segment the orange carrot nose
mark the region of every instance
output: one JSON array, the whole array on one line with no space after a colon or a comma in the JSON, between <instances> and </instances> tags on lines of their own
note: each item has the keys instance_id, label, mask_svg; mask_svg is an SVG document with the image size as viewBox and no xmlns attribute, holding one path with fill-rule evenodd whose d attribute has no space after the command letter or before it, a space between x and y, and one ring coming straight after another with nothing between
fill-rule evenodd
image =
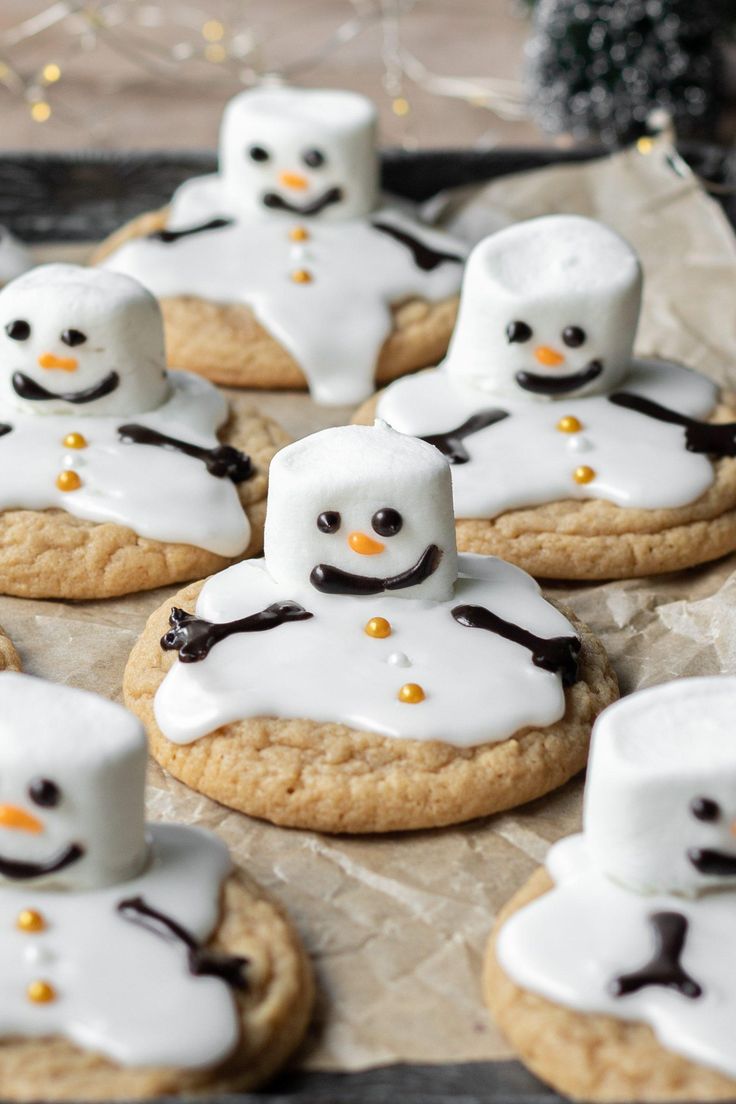
<instances>
[{"instance_id":1,"label":"orange carrot nose","mask_svg":"<svg viewBox=\"0 0 736 1104\"><path fill-rule=\"evenodd\" d=\"M385 545L372 539L370 536L358 531L353 531L348 536L348 544L352 550L362 555L374 555L379 554L384 551Z\"/></svg>"},{"instance_id":2,"label":"orange carrot nose","mask_svg":"<svg viewBox=\"0 0 736 1104\"><path fill-rule=\"evenodd\" d=\"M73 357L59 357L51 353L46 352L38 357L38 363L41 368L51 370L60 370L68 372L73 372L77 370L78 366L78 360Z\"/></svg>"},{"instance_id":3,"label":"orange carrot nose","mask_svg":"<svg viewBox=\"0 0 736 1104\"><path fill-rule=\"evenodd\" d=\"M730 825L730 831L731 835L736 836L736 820L733 820Z\"/></svg>"},{"instance_id":4,"label":"orange carrot nose","mask_svg":"<svg viewBox=\"0 0 736 1104\"><path fill-rule=\"evenodd\" d=\"M279 183L284 187L296 190L305 190L308 186L308 181L302 174L284 171L279 174Z\"/></svg>"},{"instance_id":5,"label":"orange carrot nose","mask_svg":"<svg viewBox=\"0 0 736 1104\"><path fill-rule=\"evenodd\" d=\"M43 832L44 828L43 824L34 816L22 808L14 805L0 805L0 828L24 831L35 834Z\"/></svg>"},{"instance_id":6,"label":"orange carrot nose","mask_svg":"<svg viewBox=\"0 0 736 1104\"><path fill-rule=\"evenodd\" d=\"M540 364L551 367L556 367L564 363L564 356L552 348L547 346L539 346L534 351L534 356Z\"/></svg>"}]
</instances>

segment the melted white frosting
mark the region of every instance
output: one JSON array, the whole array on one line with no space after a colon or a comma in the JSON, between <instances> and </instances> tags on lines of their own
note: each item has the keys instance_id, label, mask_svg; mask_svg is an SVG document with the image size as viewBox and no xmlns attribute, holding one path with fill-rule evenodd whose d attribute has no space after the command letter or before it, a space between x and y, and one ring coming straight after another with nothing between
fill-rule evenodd
<instances>
[{"instance_id":1,"label":"melted white frosting","mask_svg":"<svg viewBox=\"0 0 736 1104\"><path fill-rule=\"evenodd\" d=\"M376 414L398 431L419 437L454 430L477 412L497 408L507 412L509 417L463 440L470 462L451 465L456 516L491 518L508 510L566 499L604 499L621 506L651 509L685 506L700 497L712 484L715 472L708 457L686 450L684 429L611 404L606 396L535 401L484 392L453 379L442 366L395 382L380 396ZM710 380L678 365L650 360L637 360L619 388L645 397L693 418L707 418L717 403L718 390ZM579 433L562 433L556 426L565 415L577 418L582 427ZM596 472L592 482L576 483L572 474L579 465L587 465Z\"/></svg>"},{"instance_id":2,"label":"melted white frosting","mask_svg":"<svg viewBox=\"0 0 736 1104\"><path fill-rule=\"evenodd\" d=\"M134 415L96 416L87 414L43 415L22 413L10 405L0 405L0 423L12 425L12 431L0 437L3 476L0 486L0 511L15 509L43 510L55 507L93 522L111 522L131 528L137 535L164 542L190 544L229 558L243 552L250 540L250 526L233 481L211 475L202 461L158 446L121 443L117 427L133 422L208 449L219 444L216 431L228 418L227 400L209 383L190 374L175 372L170 375L171 397L159 408ZM59 491L55 480L66 468L77 472L82 485L74 491ZM88 445L77 450L64 447L67 434L81 433Z\"/></svg>"},{"instance_id":3,"label":"melted white frosting","mask_svg":"<svg viewBox=\"0 0 736 1104\"><path fill-rule=\"evenodd\" d=\"M392 224L440 251L463 255L464 247L443 233L419 224L393 209L379 209L370 216L328 221L281 212L267 212L220 229L198 233L170 243L141 238L126 243L104 262L106 267L136 277L158 297L191 296L223 303L241 302L249 305L265 328L291 353L306 375L315 401L328 404L355 403L372 393L377 357L393 326L391 306L414 296L436 302L458 293L463 266L446 261L427 273L417 266L409 250L392 237L373 228L372 221ZM168 229L181 229L232 213L218 176L209 176L188 181L174 196ZM312 280L300 284L291 278L296 269L308 271ZM309 238L294 242L289 232L303 227Z\"/></svg>"},{"instance_id":4,"label":"melted white frosting","mask_svg":"<svg viewBox=\"0 0 736 1104\"><path fill-rule=\"evenodd\" d=\"M250 615L279 600L295 600L315 616L311 619L252 634L232 636L215 645L208 657L198 663L174 663L154 698L159 729L173 742L187 744L227 723L257 715L344 723L361 730L391 737L430 740L466 747L504 740L525 726L548 726L564 716L565 699L560 677L534 665L529 650L481 629L462 627L450 614L456 604L480 604L505 619L545 638L575 635L565 617L544 600L534 580L517 568L493 557L461 556L454 596L447 602L386 596L362 597L322 595L306 583L285 588L272 580L261 560L245 562L209 578L201 591L195 612L209 621L224 622ZM385 617L392 626L391 636L379 640L364 633L365 622L374 617ZM419 704L402 703L396 696L404 683L418 683L427 694Z\"/></svg>"},{"instance_id":5,"label":"melted white frosting","mask_svg":"<svg viewBox=\"0 0 736 1104\"><path fill-rule=\"evenodd\" d=\"M232 867L225 847L207 832L179 825L149 825L151 844L150 861L143 873L127 882L87 892L36 890L20 885L0 888L0 1035L42 1038L58 1034L88 1051L101 1054L125 1066L193 1068L213 1065L224 1059L238 1043L239 1028L233 994L224 981L213 976L194 977L188 967L186 948L177 942L170 942L122 917L116 909L121 900L141 896L148 905L172 918L200 942L207 942L219 922L221 885ZM15 926L20 912L29 908L40 913L47 926L40 932L23 932ZM26 997L26 988L37 979L48 982L56 992L55 1000L35 1004Z\"/></svg>"},{"instance_id":6,"label":"melted white frosting","mask_svg":"<svg viewBox=\"0 0 736 1104\"><path fill-rule=\"evenodd\" d=\"M716 890L692 900L671 894L641 895L617 885L591 864L583 835L574 836L552 847L546 864L556 884L554 889L514 914L501 930L496 951L502 968L517 984L556 1003L584 1013L608 1015L649 1024L664 1047L732 1077L736 1076L736 1051L733 1045L733 1027L736 1014L736 954L733 948L733 925L736 900L733 890ZM618 976L636 971L650 960L654 952L653 932L647 917L662 911L678 912L688 921L687 935L681 961L683 968L704 990L695 1000L663 986L649 986L623 997L612 996L608 986Z\"/></svg>"}]
</instances>

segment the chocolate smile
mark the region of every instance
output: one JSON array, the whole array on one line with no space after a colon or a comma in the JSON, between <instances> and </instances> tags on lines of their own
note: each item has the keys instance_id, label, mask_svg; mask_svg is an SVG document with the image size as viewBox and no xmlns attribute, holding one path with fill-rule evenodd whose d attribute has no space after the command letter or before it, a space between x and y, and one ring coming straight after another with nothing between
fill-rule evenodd
<instances>
[{"instance_id":1,"label":"chocolate smile","mask_svg":"<svg viewBox=\"0 0 736 1104\"><path fill-rule=\"evenodd\" d=\"M303 206L295 205L276 192L268 192L263 195L262 200L264 206L274 209L283 210L302 216L311 216L316 215L329 206L341 201L343 197L342 189L338 187L333 187L311 202Z\"/></svg>"},{"instance_id":2,"label":"chocolate smile","mask_svg":"<svg viewBox=\"0 0 736 1104\"><path fill-rule=\"evenodd\" d=\"M434 573L442 560L442 551L433 543L427 547L419 559L412 567L397 575L384 578L369 577L353 574L325 564L317 565L310 574L310 582L320 592L330 594L353 595L370 595L407 588L422 583Z\"/></svg>"},{"instance_id":3,"label":"chocolate smile","mask_svg":"<svg viewBox=\"0 0 736 1104\"><path fill-rule=\"evenodd\" d=\"M560 376L547 376L525 371L521 371L516 374L516 381L523 389L532 393L556 396L577 390L599 377L604 369L601 360L592 360L586 368L577 373Z\"/></svg>"},{"instance_id":4,"label":"chocolate smile","mask_svg":"<svg viewBox=\"0 0 736 1104\"><path fill-rule=\"evenodd\" d=\"M0 857L0 875L13 880L23 880L36 878L62 870L78 860L84 855L84 849L77 844L70 844L55 856L43 862L37 863L26 861L18 861Z\"/></svg>"},{"instance_id":5,"label":"chocolate smile","mask_svg":"<svg viewBox=\"0 0 736 1104\"><path fill-rule=\"evenodd\" d=\"M690 848L687 853L687 857L695 868L704 875L728 876L736 876L736 856L716 850L708 849Z\"/></svg>"},{"instance_id":6,"label":"chocolate smile","mask_svg":"<svg viewBox=\"0 0 736 1104\"><path fill-rule=\"evenodd\" d=\"M78 405L89 403L106 396L116 390L120 381L117 372L111 372L97 384L87 389L74 392L55 393L48 390L21 372L15 372L12 377L12 386L17 395L23 399L31 401L40 401L59 400Z\"/></svg>"}]
</instances>

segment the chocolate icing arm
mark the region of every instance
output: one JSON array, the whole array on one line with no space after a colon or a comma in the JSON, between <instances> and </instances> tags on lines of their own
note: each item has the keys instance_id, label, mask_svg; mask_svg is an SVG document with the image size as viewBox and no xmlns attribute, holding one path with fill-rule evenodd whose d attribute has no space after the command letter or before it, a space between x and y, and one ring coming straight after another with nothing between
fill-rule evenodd
<instances>
[{"instance_id":1,"label":"chocolate icing arm","mask_svg":"<svg viewBox=\"0 0 736 1104\"><path fill-rule=\"evenodd\" d=\"M254 467L249 456L229 445L219 445L212 448L204 448L161 433L154 429L138 424L126 424L118 428L119 439L124 443L155 446L179 452L204 462L209 473L218 478L228 478L234 483L240 483L254 476Z\"/></svg>"},{"instance_id":2,"label":"chocolate icing arm","mask_svg":"<svg viewBox=\"0 0 736 1104\"><path fill-rule=\"evenodd\" d=\"M4 423L0 423L0 438L12 432L13 427L9 424Z\"/></svg>"},{"instance_id":3,"label":"chocolate icing arm","mask_svg":"<svg viewBox=\"0 0 736 1104\"><path fill-rule=\"evenodd\" d=\"M390 236L410 251L416 265L424 271L431 271L443 263L447 262L460 264L464 261L463 257L457 254L436 250L403 229L396 227L389 223L373 221L372 226L377 230Z\"/></svg>"},{"instance_id":4,"label":"chocolate icing arm","mask_svg":"<svg viewBox=\"0 0 736 1104\"><path fill-rule=\"evenodd\" d=\"M716 424L699 421L678 413L653 401L632 393L622 392L610 395L610 402L665 423L679 425L685 429L686 446L689 451L708 454L718 457L729 457L736 456L736 423L726 423Z\"/></svg>"},{"instance_id":5,"label":"chocolate icing arm","mask_svg":"<svg viewBox=\"0 0 736 1104\"><path fill-rule=\"evenodd\" d=\"M175 242L180 239L189 236L226 227L233 224L233 220L228 218L218 217L205 223L179 230L170 230L164 229L155 231L148 235L150 240L156 240L168 244Z\"/></svg>"},{"instance_id":6,"label":"chocolate icing arm","mask_svg":"<svg viewBox=\"0 0 736 1104\"><path fill-rule=\"evenodd\" d=\"M189 932L170 917L148 905L142 896L121 900L116 909L124 919L140 926L168 942L179 943L186 947L189 970L193 976L217 976L233 989L245 990L249 987L245 975L245 968L250 964L247 958L214 951L203 946Z\"/></svg>"},{"instance_id":7,"label":"chocolate icing arm","mask_svg":"<svg viewBox=\"0 0 736 1104\"><path fill-rule=\"evenodd\" d=\"M533 663L540 668L560 675L564 686L569 686L575 683L578 677L578 663L581 647L581 641L575 636L567 637L541 638L531 632L501 618L484 607L475 605L460 605L452 609L452 615L458 623L466 627L483 629L523 646L531 652Z\"/></svg>"},{"instance_id":8,"label":"chocolate icing arm","mask_svg":"<svg viewBox=\"0 0 736 1104\"><path fill-rule=\"evenodd\" d=\"M683 996L694 999L702 995L703 989L681 966L681 957L688 931L688 921L681 913L664 911L652 914L648 919L654 931L655 941L655 953L649 962L637 971L617 977L611 983L610 989L614 996L623 997L649 986L661 986L675 990Z\"/></svg>"},{"instance_id":9,"label":"chocolate icing arm","mask_svg":"<svg viewBox=\"0 0 736 1104\"><path fill-rule=\"evenodd\" d=\"M281 601L273 604L261 611L241 619L223 623L213 623L197 617L180 608L172 608L169 621L171 628L161 639L162 650L178 650L180 661L186 663L197 662L205 659L214 646L231 635L269 630L289 622L310 619L314 616L295 601Z\"/></svg>"},{"instance_id":10,"label":"chocolate icing arm","mask_svg":"<svg viewBox=\"0 0 736 1104\"><path fill-rule=\"evenodd\" d=\"M508 417L508 413L502 409L492 408L478 412L469 418L457 428L443 433L426 436L420 439L435 446L447 459L450 464L462 464L469 461L470 457L463 443L463 439L484 429Z\"/></svg>"}]
</instances>

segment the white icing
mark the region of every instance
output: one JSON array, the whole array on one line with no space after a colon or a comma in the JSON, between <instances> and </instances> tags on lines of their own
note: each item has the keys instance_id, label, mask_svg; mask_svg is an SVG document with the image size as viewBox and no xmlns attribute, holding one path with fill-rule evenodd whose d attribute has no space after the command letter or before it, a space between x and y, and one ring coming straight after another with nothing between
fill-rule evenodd
<instances>
[{"instance_id":1,"label":"white icing","mask_svg":"<svg viewBox=\"0 0 736 1104\"><path fill-rule=\"evenodd\" d=\"M526 726L548 726L563 717L566 701L559 676L534 666L529 650L486 631L459 626L449 611L460 603L478 604L543 637L574 635L568 621L543 599L535 582L522 571L493 557L459 556L460 575L451 599L441 602L384 595L359 597L322 595L305 582L287 587L272 580L263 561L248 561L215 575L205 583L197 603L197 615L218 623L247 616L281 600L297 600L314 618L254 634L234 635L216 645L204 661L173 664L155 696L155 716L162 733L175 743L189 743L231 721L253 716L302 717L324 722L337 722L385 736L429 740L465 747L504 740ZM421 685L427 698L417 705L397 701L398 690L407 681ZM370 618L380 616L391 622L392 634L383 640L369 637L363 629ZM405 675L392 657L399 649L411 666Z\"/></svg>"},{"instance_id":2,"label":"white icing","mask_svg":"<svg viewBox=\"0 0 736 1104\"><path fill-rule=\"evenodd\" d=\"M145 737L140 723L126 710L95 695L11 672L1 672L0 677L0 857L41 863L75 843L85 851L83 856L63 870L35 880L33 884L84 891L117 882L138 874L146 861L143 796L147 755ZM51 779L62 791L59 804L49 809L35 805L27 792L32 781L39 778ZM6 814L19 808L29 812L38 823L35 832L6 828ZM0 899L4 898L8 880L0 871Z\"/></svg>"},{"instance_id":3,"label":"white icing","mask_svg":"<svg viewBox=\"0 0 736 1104\"><path fill-rule=\"evenodd\" d=\"M7 283L31 268L33 264L33 260L30 249L4 226L0 226L0 284Z\"/></svg>"},{"instance_id":4,"label":"white icing","mask_svg":"<svg viewBox=\"0 0 736 1104\"><path fill-rule=\"evenodd\" d=\"M423 583L395 591L396 598L450 599L457 574L456 544L449 465L434 447L380 426L344 426L315 433L286 447L275 456L270 469L269 498L264 540L266 568L276 583L287 588L309 582L310 571L321 562L354 574L388 577L402 573L415 564L431 544L443 553L439 566ZM383 537L371 525L376 512L386 508L398 511L403 522L398 534ZM339 512L340 528L334 533L321 533L316 521L323 511ZM356 534L369 539L370 555L353 550L348 539Z\"/></svg>"},{"instance_id":5,"label":"white icing","mask_svg":"<svg viewBox=\"0 0 736 1104\"><path fill-rule=\"evenodd\" d=\"M586 796L584 835L572 836L551 848L546 864L555 888L514 914L501 930L496 951L504 971L519 985L574 1010L650 1024L664 1047L730 1076L736 1076L733 1025L736 1008L736 955L733 950L734 877L714 888L712 878L698 874L685 857L689 848L714 849L736 859L734 835L736 759L733 737L736 678L684 679L634 695L606 711L597 723L593 741ZM680 913L688 923L680 965L703 988L702 996L693 999L667 987L650 985L626 996L614 996L609 986L614 979L642 968L655 952L650 916L663 911ZM709 822L697 819L689 803L704 796L719 804L719 816Z\"/></svg>"},{"instance_id":6,"label":"white icing","mask_svg":"<svg viewBox=\"0 0 736 1104\"><path fill-rule=\"evenodd\" d=\"M6 861L41 861L73 841L81 845L86 853L54 877L0 881L0 1036L42 1038L59 1034L81 1047L125 1065L187 1068L213 1065L226 1057L238 1042L239 1028L232 992L220 978L191 974L185 946L166 940L124 918L116 908L122 900L139 897L205 944L219 923L221 885L232 867L225 847L207 832L178 825L144 825L146 742L140 723L124 709L92 694L9 672L0 674L0 857ZM39 776L57 784L61 798L55 806L40 807L29 800L28 785ZM28 932L17 927L20 912L34 909L42 918L44 930ZM51 985L54 999L40 1004L29 999L27 988L39 980ZM30 831L10 822L13 811L42 821L42 830Z\"/></svg>"},{"instance_id":7,"label":"white icing","mask_svg":"<svg viewBox=\"0 0 736 1104\"><path fill-rule=\"evenodd\" d=\"M441 251L462 257L465 247L444 234L420 224L396 208L376 208L376 155L372 146L373 108L355 94L281 89L242 93L226 111L221 148L221 173L187 181L174 195L167 226L180 230L224 216L237 220L232 225L182 238L171 244L145 238L127 242L104 262L106 268L134 276L160 298L192 296L223 303L243 302L301 365L316 401L329 404L358 402L373 391L375 368L382 344L393 328L391 305L416 296L435 302L458 293L462 265L444 261L431 271L421 270L406 247L373 227L372 221L389 223ZM334 186L342 188L345 199L312 216L268 209L262 205L263 191L273 191L301 207ZM313 170L294 159L310 148L325 153L325 164ZM294 190L278 182L283 171L305 177L307 188ZM271 160L257 164L244 154L254 144L269 149ZM312 279L298 284L291 277L296 269L306 270ZM295 243L289 233L300 227L309 237Z\"/></svg>"},{"instance_id":8,"label":"white icing","mask_svg":"<svg viewBox=\"0 0 736 1104\"><path fill-rule=\"evenodd\" d=\"M443 367L397 381L380 396L376 414L402 433L425 436L456 429L478 411L499 408L511 416L463 439L470 462L452 465L453 492L457 517L494 517L506 510L566 499L603 499L624 506L653 509L684 506L698 499L712 484L715 472L709 457L686 450L684 429L612 404L605 395L557 400L546 403L486 395L455 381ZM717 388L710 380L675 364L637 359L619 388L653 400L682 414L706 419L717 402ZM575 416L584 427L581 439L556 429L563 416ZM593 482L576 483L572 475L581 462L596 472Z\"/></svg>"},{"instance_id":9,"label":"white icing","mask_svg":"<svg viewBox=\"0 0 736 1104\"><path fill-rule=\"evenodd\" d=\"M705 795L727 810L732 808L736 791L736 753L734 749L733 719L736 708L736 678L679 679L638 693L608 709L596 724L586 790L584 822L587 843L594 865L609 876L639 892L674 892L693 894L710 885L732 885L733 877L704 876L695 869L687 857L688 848L713 848L736 857L736 844L729 815L707 823L693 817L689 802Z\"/></svg>"},{"instance_id":10,"label":"white icing","mask_svg":"<svg viewBox=\"0 0 736 1104\"><path fill-rule=\"evenodd\" d=\"M706 455L687 451L685 429L610 403L609 396L617 390L627 390L694 418L708 418L717 402L717 387L707 379L674 364L631 358L641 296L641 270L635 253L623 239L601 224L576 216L550 216L510 226L479 243L467 262L457 326L445 362L438 368L395 382L380 396L376 414L402 433L424 437L457 429L473 415L496 408L509 416L463 439L469 462L453 464L452 477L457 516L491 518L507 510L567 499L601 498L621 506L649 509L681 507L694 501L712 485L715 469ZM528 390L517 377L520 372L542 380L573 376L570 389L557 397ZM591 366L600 365L600 375L575 387L574 378ZM557 424L565 417L580 421L578 432L564 432ZM525 325L524 340L510 340L508 327ZM579 466L591 469L582 480L574 476ZM570 344L570 327L578 338Z\"/></svg>"},{"instance_id":11,"label":"white icing","mask_svg":"<svg viewBox=\"0 0 736 1104\"><path fill-rule=\"evenodd\" d=\"M59 508L82 519L128 526L140 536L171 543L191 544L230 558L243 552L250 540L250 526L233 481L211 475L202 460L160 447L120 442L118 427L135 422L205 449L218 446L217 430L228 420L228 403L211 384L188 373L165 373L161 313L155 299L133 280L116 274L64 265L50 265L36 270L0 291L0 422L13 428L0 438L3 477L0 483L0 510ZM62 400L29 400L18 397L11 382L18 371L55 394L87 390L115 371L121 383L110 395L81 405ZM45 353L77 361L76 368L43 368L38 361ZM76 471L82 483L77 490L62 491L56 479L64 469ZM5 329L19 319L31 326L28 338L13 340ZM87 339L71 347L60 341L60 334L78 329ZM81 434L87 444L77 450L64 446L68 434Z\"/></svg>"},{"instance_id":12,"label":"white icing","mask_svg":"<svg viewBox=\"0 0 736 1104\"><path fill-rule=\"evenodd\" d=\"M603 224L579 216L554 215L517 223L486 238L475 247L467 261L458 319L445 364L448 373L492 395L516 397L520 393L532 402L539 397L521 390L515 378L517 371L530 371L543 376L557 377L579 372L596 359L602 361L603 373L595 380L577 390L577 394L602 393L619 384L628 371L640 306L642 278L637 256L627 242ZM509 342L506 327L515 322L524 322L532 331L528 340ZM563 330L581 326L586 338L577 348L564 343ZM554 353L557 363L550 365L543 351Z\"/></svg>"}]
</instances>

